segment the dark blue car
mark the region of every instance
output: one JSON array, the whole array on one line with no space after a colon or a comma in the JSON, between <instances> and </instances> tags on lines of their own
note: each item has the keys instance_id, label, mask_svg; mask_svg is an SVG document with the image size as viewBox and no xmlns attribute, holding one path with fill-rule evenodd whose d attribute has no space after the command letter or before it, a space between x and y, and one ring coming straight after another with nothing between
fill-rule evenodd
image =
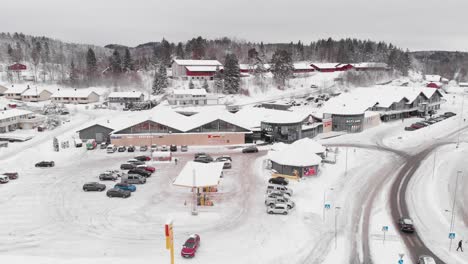
<instances>
[{"instance_id":1,"label":"dark blue car","mask_svg":"<svg viewBox=\"0 0 468 264\"><path fill-rule=\"evenodd\" d=\"M132 185L133 184L122 183L118 183L113 187L118 188L124 190L133 192L136 191L136 186Z\"/></svg>"}]
</instances>

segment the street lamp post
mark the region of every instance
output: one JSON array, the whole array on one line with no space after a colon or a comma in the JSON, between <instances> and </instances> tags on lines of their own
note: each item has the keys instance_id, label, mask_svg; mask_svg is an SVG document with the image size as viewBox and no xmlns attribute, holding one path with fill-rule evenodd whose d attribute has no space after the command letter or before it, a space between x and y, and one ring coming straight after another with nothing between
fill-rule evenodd
<instances>
[{"instance_id":1,"label":"street lamp post","mask_svg":"<svg viewBox=\"0 0 468 264\"><path fill-rule=\"evenodd\" d=\"M458 148L460 143L461 126L461 124L463 117L464 100L464 93L462 93L462 99L461 114L459 122L459 130L458 135L456 148Z\"/></svg>"},{"instance_id":2,"label":"street lamp post","mask_svg":"<svg viewBox=\"0 0 468 264\"><path fill-rule=\"evenodd\" d=\"M335 231L334 235L335 239L335 251L337 248L337 215L338 215L337 211L342 208L340 207L335 207Z\"/></svg>"},{"instance_id":3,"label":"street lamp post","mask_svg":"<svg viewBox=\"0 0 468 264\"><path fill-rule=\"evenodd\" d=\"M322 217L324 222L325 220L325 208L326 198L326 194L327 190L331 190L331 191L335 189L332 188L327 188L324 190L323 199L323 210Z\"/></svg>"},{"instance_id":4,"label":"street lamp post","mask_svg":"<svg viewBox=\"0 0 468 264\"><path fill-rule=\"evenodd\" d=\"M452 233L454 229L454 222L455 212L456 198L458 183L458 181L459 175L463 172L459 170L458 172L457 170L457 175L456 179L455 188L454 194L452 207L451 216L450 230L449 233ZM449 250L450 251L451 251L452 239L450 239Z\"/></svg>"},{"instance_id":5,"label":"street lamp post","mask_svg":"<svg viewBox=\"0 0 468 264\"><path fill-rule=\"evenodd\" d=\"M345 166L345 176L344 174L345 178L347 176L348 164L348 147L346 147L346 151Z\"/></svg>"}]
</instances>

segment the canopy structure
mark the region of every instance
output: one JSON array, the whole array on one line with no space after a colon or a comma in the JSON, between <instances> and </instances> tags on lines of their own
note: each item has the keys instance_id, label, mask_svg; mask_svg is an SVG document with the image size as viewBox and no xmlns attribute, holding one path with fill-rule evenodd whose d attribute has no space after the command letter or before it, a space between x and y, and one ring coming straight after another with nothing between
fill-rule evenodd
<instances>
[{"instance_id":1,"label":"canopy structure","mask_svg":"<svg viewBox=\"0 0 468 264\"><path fill-rule=\"evenodd\" d=\"M173 185L184 187L196 188L217 186L219 182L223 168L224 164L223 162L202 163L190 161L186 163L186 164L175 180L174 179Z\"/></svg>"}]
</instances>

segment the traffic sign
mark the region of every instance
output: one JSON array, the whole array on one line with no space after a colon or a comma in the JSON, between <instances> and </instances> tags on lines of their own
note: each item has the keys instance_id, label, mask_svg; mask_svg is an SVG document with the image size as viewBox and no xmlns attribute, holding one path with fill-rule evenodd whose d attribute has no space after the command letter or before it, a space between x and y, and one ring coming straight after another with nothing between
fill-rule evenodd
<instances>
[{"instance_id":1,"label":"traffic sign","mask_svg":"<svg viewBox=\"0 0 468 264\"><path fill-rule=\"evenodd\" d=\"M383 226L382 229L383 232L387 232L389 228L388 226Z\"/></svg>"},{"instance_id":2,"label":"traffic sign","mask_svg":"<svg viewBox=\"0 0 468 264\"><path fill-rule=\"evenodd\" d=\"M326 209L331 209L331 204L325 204L324 207Z\"/></svg>"},{"instance_id":3,"label":"traffic sign","mask_svg":"<svg viewBox=\"0 0 468 264\"><path fill-rule=\"evenodd\" d=\"M455 233L449 233L449 239L455 239Z\"/></svg>"},{"instance_id":4,"label":"traffic sign","mask_svg":"<svg viewBox=\"0 0 468 264\"><path fill-rule=\"evenodd\" d=\"M400 259L398 262L398 264L403 264L404 263L403 259Z\"/></svg>"}]
</instances>

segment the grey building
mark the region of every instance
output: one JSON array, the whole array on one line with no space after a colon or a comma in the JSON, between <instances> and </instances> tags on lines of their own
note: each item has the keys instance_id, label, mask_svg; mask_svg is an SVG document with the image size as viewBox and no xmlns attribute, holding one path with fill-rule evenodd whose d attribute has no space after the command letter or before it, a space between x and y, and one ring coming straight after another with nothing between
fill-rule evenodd
<instances>
[{"instance_id":1,"label":"grey building","mask_svg":"<svg viewBox=\"0 0 468 264\"><path fill-rule=\"evenodd\" d=\"M108 142L110 142L110 133L115 129L98 124L94 124L94 125L84 128L78 131L79 137L81 140L95 139L97 143Z\"/></svg>"},{"instance_id":2,"label":"grey building","mask_svg":"<svg viewBox=\"0 0 468 264\"><path fill-rule=\"evenodd\" d=\"M288 112L287 111L288 115L276 116L271 117L261 122L261 138L266 141L273 142L278 142L291 143L297 140L304 138L311 138L315 136L323 131L323 124L319 121L321 120L315 119L311 114L301 118L299 114L292 112ZM287 118L289 114L290 118Z\"/></svg>"}]
</instances>

